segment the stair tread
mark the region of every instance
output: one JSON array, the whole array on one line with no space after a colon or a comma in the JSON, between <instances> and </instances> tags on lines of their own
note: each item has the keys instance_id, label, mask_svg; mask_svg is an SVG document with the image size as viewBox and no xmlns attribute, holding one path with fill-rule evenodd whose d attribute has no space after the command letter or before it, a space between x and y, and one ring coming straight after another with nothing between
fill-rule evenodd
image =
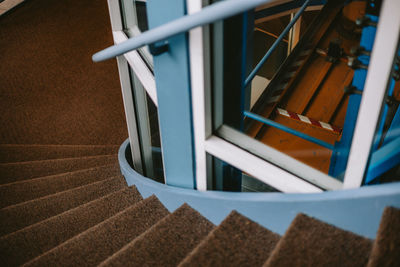
<instances>
[{"instance_id":1,"label":"stair tread","mask_svg":"<svg viewBox=\"0 0 400 267\"><path fill-rule=\"evenodd\" d=\"M381 220L380 224L374 244L369 258L368 267L383 266L397 266L400 262L400 210L392 207L387 207L384 211Z\"/></svg>"},{"instance_id":2,"label":"stair tread","mask_svg":"<svg viewBox=\"0 0 400 267\"><path fill-rule=\"evenodd\" d=\"M195 247L201 242L214 227L215 226L199 213L186 204L184 204L174 212L163 219L134 240L126 245L119 251L100 264L102 266L149 266L153 265L162 266L175 266Z\"/></svg>"},{"instance_id":3,"label":"stair tread","mask_svg":"<svg viewBox=\"0 0 400 267\"><path fill-rule=\"evenodd\" d=\"M52 175L93 167L100 166L117 162L117 155L101 155L99 156L93 156L77 158L56 159L48 160L34 161L14 163L4 163L0 164L0 171L1 177L0 184L5 184L23 180Z\"/></svg>"},{"instance_id":4,"label":"stair tread","mask_svg":"<svg viewBox=\"0 0 400 267\"><path fill-rule=\"evenodd\" d=\"M267 259L281 237L274 233L236 212L232 211L224 221L217 227L181 262L179 266L256 266L262 266Z\"/></svg>"},{"instance_id":5,"label":"stair tread","mask_svg":"<svg viewBox=\"0 0 400 267\"><path fill-rule=\"evenodd\" d=\"M107 179L85 185L43 197L32 200L7 207L0 210L0 236L8 234L56 215L86 203L102 197L111 193L122 189L127 186L123 176L115 176Z\"/></svg>"},{"instance_id":6,"label":"stair tread","mask_svg":"<svg viewBox=\"0 0 400 267\"><path fill-rule=\"evenodd\" d=\"M120 175L120 169L119 164L112 164L69 172L58 174L42 177L38 177L27 180L19 181L12 183L0 185L0 208L12 205L53 194L94 182L103 180L113 176Z\"/></svg>"},{"instance_id":7,"label":"stair tread","mask_svg":"<svg viewBox=\"0 0 400 267\"><path fill-rule=\"evenodd\" d=\"M110 218L67 241L42 255L27 263L25 266L95 266L120 249L126 244L138 236L160 220L169 214L168 210L164 207L158 199L154 195L124 210Z\"/></svg>"},{"instance_id":8,"label":"stair tread","mask_svg":"<svg viewBox=\"0 0 400 267\"><path fill-rule=\"evenodd\" d=\"M63 213L45 220L4 236L0 238L0 261L9 266L13 266L22 264L55 247L71 238L108 218L130 206L142 200L140 194L135 187L126 188L67 211Z\"/></svg>"},{"instance_id":9,"label":"stair tread","mask_svg":"<svg viewBox=\"0 0 400 267\"><path fill-rule=\"evenodd\" d=\"M101 155L105 155L116 154L118 150L119 146L115 145L57 145L25 144L0 144L0 163L5 163L18 162L42 160L64 158L79 157Z\"/></svg>"},{"instance_id":10,"label":"stair tread","mask_svg":"<svg viewBox=\"0 0 400 267\"><path fill-rule=\"evenodd\" d=\"M372 241L368 239L338 228L300 213L294 219L285 234L280 240L264 265L265 267L272 266L366 266L372 245Z\"/></svg>"}]
</instances>

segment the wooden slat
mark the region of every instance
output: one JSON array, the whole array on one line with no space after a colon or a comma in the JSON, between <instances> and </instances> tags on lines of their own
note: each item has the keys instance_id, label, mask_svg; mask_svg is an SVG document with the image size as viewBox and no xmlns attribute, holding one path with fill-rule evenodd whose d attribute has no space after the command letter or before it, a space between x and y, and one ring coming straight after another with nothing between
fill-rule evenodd
<instances>
[{"instance_id":1,"label":"wooden slat","mask_svg":"<svg viewBox=\"0 0 400 267\"><path fill-rule=\"evenodd\" d=\"M310 104L311 101L315 95L318 91L318 90L321 86L332 67L332 63L330 62L326 62L325 64L318 74L317 78L313 83L310 90L308 92L302 100L302 104L300 106L297 110L299 114L303 114L304 112Z\"/></svg>"}]
</instances>

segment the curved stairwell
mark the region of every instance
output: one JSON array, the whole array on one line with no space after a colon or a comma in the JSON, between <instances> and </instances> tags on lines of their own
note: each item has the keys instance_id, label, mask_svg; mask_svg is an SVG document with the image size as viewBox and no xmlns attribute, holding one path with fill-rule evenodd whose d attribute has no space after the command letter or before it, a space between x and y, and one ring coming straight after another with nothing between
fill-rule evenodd
<instances>
[{"instance_id":1,"label":"curved stairwell","mask_svg":"<svg viewBox=\"0 0 400 267\"><path fill-rule=\"evenodd\" d=\"M90 157L80 151L72 157L66 146L27 146L27 150L19 150L18 146L6 145L7 149L17 151L19 155L9 155L6 163L0 163L2 182L0 189L2 207L0 211L0 265L5 266L165 266L366 266L396 266L400 261L400 210L388 207L384 212L376 240L371 240L328 224L303 214L298 214L283 236L274 233L234 211L217 227L186 203L171 214L155 196L143 199L135 187L128 187L119 170L115 155L93 155L94 150L103 151L95 146ZM49 155L57 155L56 159L31 161L30 154L46 148ZM93 167L85 169L85 163L98 159ZM27 166L36 166L31 173ZM64 152L68 157L62 159ZM12 156L18 161L11 161ZM52 166L50 174L48 166Z\"/></svg>"},{"instance_id":2,"label":"curved stairwell","mask_svg":"<svg viewBox=\"0 0 400 267\"><path fill-rule=\"evenodd\" d=\"M135 187L128 187L121 173L117 158L118 146L112 145L126 139L126 130L119 128L124 124L116 67L109 62L94 69L89 56L110 41L110 33L106 4L100 1L52 0L29 1L0 18L0 54L5 64L0 64L0 125L2 129L0 135L0 266L250 266L398 266L400 262L400 210L388 207L383 214L375 241L343 230L299 213L283 236L274 233L234 211L219 225L214 225L187 204L173 211L168 211L154 195L144 199ZM53 47L53 40L63 41L61 47ZM40 53L46 47L45 56ZM69 144L97 144L93 145L73 145Z\"/></svg>"}]
</instances>

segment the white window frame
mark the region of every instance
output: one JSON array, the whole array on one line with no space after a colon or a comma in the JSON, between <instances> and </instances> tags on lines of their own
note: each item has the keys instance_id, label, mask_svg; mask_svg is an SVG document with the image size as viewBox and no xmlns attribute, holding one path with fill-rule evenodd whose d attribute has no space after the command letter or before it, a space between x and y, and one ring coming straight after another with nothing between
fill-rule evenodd
<instances>
[{"instance_id":1,"label":"white window frame","mask_svg":"<svg viewBox=\"0 0 400 267\"><path fill-rule=\"evenodd\" d=\"M377 34L367 78L349 157L349 161L343 183L322 173L317 174L319 182L324 184L319 184L315 180L317 170L310 171L310 167L294 159L295 164L299 170L302 168L313 174L309 181L300 178L296 175L248 152L242 148L219 137L211 134L211 105L210 90L205 72L207 68L207 56L205 51L203 39L206 38L200 27L189 31L189 49L191 66L193 127L195 139L196 182L199 190L207 190L207 173L206 152L253 176L257 179L284 192L322 192L322 188L333 190L347 188L360 187L367 167L372 144L382 105L392 68L392 63L397 47L398 34L393 34L390 29L400 29L400 17L396 14L400 13L400 2L396 0L386 0L384 3ZM189 14L202 10L202 0L187 0ZM371 77L386 77L378 83ZM278 156L282 152L276 151Z\"/></svg>"}]
</instances>

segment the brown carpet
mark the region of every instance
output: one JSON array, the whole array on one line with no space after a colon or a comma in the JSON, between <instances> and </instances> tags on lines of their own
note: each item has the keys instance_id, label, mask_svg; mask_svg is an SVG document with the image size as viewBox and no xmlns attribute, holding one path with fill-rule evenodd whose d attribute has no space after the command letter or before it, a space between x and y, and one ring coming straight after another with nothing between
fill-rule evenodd
<instances>
[{"instance_id":1,"label":"brown carpet","mask_svg":"<svg viewBox=\"0 0 400 267\"><path fill-rule=\"evenodd\" d=\"M120 145L127 135L118 74L115 60L94 64L91 59L92 54L112 44L112 37L107 6L107 1L87 0L83 1L75 0L27 0L26 2L0 18L0 130L0 143L5 144L111 144Z\"/></svg>"},{"instance_id":2,"label":"brown carpet","mask_svg":"<svg viewBox=\"0 0 400 267\"><path fill-rule=\"evenodd\" d=\"M368 267L379 267L400 266L400 209L396 209L392 207L387 207L384 212L382 216L380 226L378 231L377 236L372 249L368 264Z\"/></svg>"},{"instance_id":3,"label":"brown carpet","mask_svg":"<svg viewBox=\"0 0 400 267\"><path fill-rule=\"evenodd\" d=\"M115 164L108 165L59 174L26 180L2 185L0 185L0 208L31 200L74 188L98 181L100 181L120 174L119 167L116 162Z\"/></svg>"},{"instance_id":4,"label":"brown carpet","mask_svg":"<svg viewBox=\"0 0 400 267\"><path fill-rule=\"evenodd\" d=\"M94 156L79 158L57 159L25 162L7 163L0 164L0 184L3 184L26 180L38 177L46 176L75 171L81 169L95 167L110 164L117 162L117 155L102 155L98 156Z\"/></svg>"},{"instance_id":5,"label":"brown carpet","mask_svg":"<svg viewBox=\"0 0 400 267\"><path fill-rule=\"evenodd\" d=\"M0 236L13 232L61 213L86 203L97 199L116 191L123 189L126 185L125 179L121 176L117 177L114 177L72 189L29 201L7 207L0 210Z\"/></svg>"},{"instance_id":6,"label":"brown carpet","mask_svg":"<svg viewBox=\"0 0 400 267\"><path fill-rule=\"evenodd\" d=\"M125 245L145 231L164 217L168 215L169 213L157 198L152 196L125 210L99 224L80 234L48 252L28 263L27 266L95 266L120 249Z\"/></svg>"},{"instance_id":7,"label":"brown carpet","mask_svg":"<svg viewBox=\"0 0 400 267\"><path fill-rule=\"evenodd\" d=\"M140 194L133 188L126 188L85 204L43 221L7 235L0 238L0 263L9 266L15 266L26 262L55 247L82 232L123 210L133 204L141 200Z\"/></svg>"},{"instance_id":8,"label":"brown carpet","mask_svg":"<svg viewBox=\"0 0 400 267\"><path fill-rule=\"evenodd\" d=\"M83 157L99 155L105 155L116 154L120 146L108 145L109 146L78 145L20 145L0 144L0 163L16 162L31 161L43 160L56 159L76 157Z\"/></svg>"},{"instance_id":9,"label":"brown carpet","mask_svg":"<svg viewBox=\"0 0 400 267\"><path fill-rule=\"evenodd\" d=\"M117 253L99 265L102 266L177 266L181 260L213 229L214 225L196 211L186 204L185 204L173 213L162 220L123 248Z\"/></svg>"},{"instance_id":10,"label":"brown carpet","mask_svg":"<svg viewBox=\"0 0 400 267\"><path fill-rule=\"evenodd\" d=\"M179 266L247 266L251 267L256 266L262 266L264 262L268 259L269 255L281 237L234 211L204 239L198 247L197 247L183 260Z\"/></svg>"},{"instance_id":11,"label":"brown carpet","mask_svg":"<svg viewBox=\"0 0 400 267\"><path fill-rule=\"evenodd\" d=\"M289 227L285 234L280 240L264 266L266 267L279 266L353 266L365 266L367 262L372 245L371 240L362 237L350 232L345 231L303 214L298 214Z\"/></svg>"}]
</instances>

